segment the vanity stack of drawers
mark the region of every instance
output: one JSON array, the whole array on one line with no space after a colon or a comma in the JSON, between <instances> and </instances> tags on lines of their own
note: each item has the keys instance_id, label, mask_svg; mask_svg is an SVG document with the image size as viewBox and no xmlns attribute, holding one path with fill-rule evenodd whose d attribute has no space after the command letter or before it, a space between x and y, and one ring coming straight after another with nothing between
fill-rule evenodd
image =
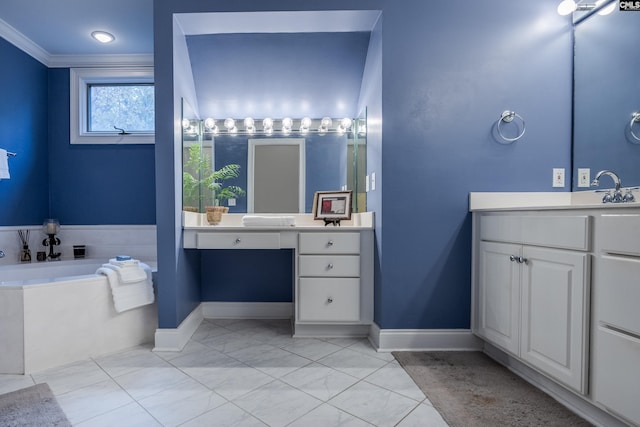
<instances>
[{"instance_id":1,"label":"vanity stack of drawers","mask_svg":"<svg viewBox=\"0 0 640 427\"><path fill-rule=\"evenodd\" d=\"M298 280L298 300L296 318L297 322L320 323L342 323L357 322L361 320L360 305L361 300L360 289L360 233L350 232L321 233L301 232L299 236Z\"/></svg>"}]
</instances>

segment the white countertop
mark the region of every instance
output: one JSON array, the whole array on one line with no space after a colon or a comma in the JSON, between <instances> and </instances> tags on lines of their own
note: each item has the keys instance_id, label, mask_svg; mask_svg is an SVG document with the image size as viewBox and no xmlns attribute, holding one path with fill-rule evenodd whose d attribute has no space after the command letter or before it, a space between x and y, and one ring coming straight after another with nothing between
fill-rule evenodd
<instances>
[{"instance_id":1,"label":"white countertop","mask_svg":"<svg viewBox=\"0 0 640 427\"><path fill-rule=\"evenodd\" d=\"M243 216L251 214L239 213L230 213L222 215L222 221L216 225L209 225L206 218L206 214L183 211L182 222L184 230L213 231L266 231L270 230L297 231L303 230L324 231L354 230L373 229L374 225L373 220L373 212L353 213L350 220L342 220L340 226L327 225L327 227L322 220L314 220L313 214L286 214L286 216L291 216L295 217L296 226L243 226L242 221ZM269 216L269 214L259 214L262 216Z\"/></svg>"},{"instance_id":2,"label":"white countertop","mask_svg":"<svg viewBox=\"0 0 640 427\"><path fill-rule=\"evenodd\" d=\"M603 192L581 191L578 192L469 192L469 211L531 210L603 209L626 208L640 208L640 202L622 203L602 203ZM640 199L640 194L634 192L636 199Z\"/></svg>"}]
</instances>

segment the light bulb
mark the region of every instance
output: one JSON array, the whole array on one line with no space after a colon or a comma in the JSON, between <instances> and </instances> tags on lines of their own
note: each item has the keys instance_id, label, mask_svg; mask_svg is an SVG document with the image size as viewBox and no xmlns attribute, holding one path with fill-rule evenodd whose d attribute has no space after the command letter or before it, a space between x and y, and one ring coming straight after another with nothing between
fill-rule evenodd
<instances>
[{"instance_id":1,"label":"light bulb","mask_svg":"<svg viewBox=\"0 0 640 427\"><path fill-rule=\"evenodd\" d=\"M189 119L185 118L183 119L182 120L182 126L184 130L185 130L189 129L190 125L190 123Z\"/></svg>"},{"instance_id":2,"label":"light bulb","mask_svg":"<svg viewBox=\"0 0 640 427\"><path fill-rule=\"evenodd\" d=\"M112 42L115 38L113 35L107 32L103 31L95 31L91 33L91 35L94 39L104 44Z\"/></svg>"},{"instance_id":3,"label":"light bulb","mask_svg":"<svg viewBox=\"0 0 640 427\"><path fill-rule=\"evenodd\" d=\"M227 118L224 122L224 127L229 131L231 131L234 127L235 129L235 120L231 118Z\"/></svg>"},{"instance_id":4,"label":"light bulb","mask_svg":"<svg viewBox=\"0 0 640 427\"><path fill-rule=\"evenodd\" d=\"M557 12L561 15L568 15L572 13L577 9L577 5L574 0L564 0L558 5L557 10Z\"/></svg>"},{"instance_id":5,"label":"light bulb","mask_svg":"<svg viewBox=\"0 0 640 427\"><path fill-rule=\"evenodd\" d=\"M291 132L293 125L293 121L291 118L287 117L282 120L282 131L287 134Z\"/></svg>"},{"instance_id":6,"label":"light bulb","mask_svg":"<svg viewBox=\"0 0 640 427\"><path fill-rule=\"evenodd\" d=\"M598 14L603 16L611 14L615 9L616 7L616 2L613 2L601 9L597 12ZM595 2L596 6L600 5L604 0L599 0Z\"/></svg>"},{"instance_id":7,"label":"light bulb","mask_svg":"<svg viewBox=\"0 0 640 427\"><path fill-rule=\"evenodd\" d=\"M322 132L324 132L328 131L332 124L332 119L328 117L325 117L321 119L321 121L320 126L318 130Z\"/></svg>"},{"instance_id":8,"label":"light bulb","mask_svg":"<svg viewBox=\"0 0 640 427\"><path fill-rule=\"evenodd\" d=\"M216 122L215 119L211 118L206 118L204 122L204 125L206 129L212 130L214 127Z\"/></svg>"},{"instance_id":9,"label":"light bulb","mask_svg":"<svg viewBox=\"0 0 640 427\"><path fill-rule=\"evenodd\" d=\"M351 127L352 123L352 120L349 118L343 118L341 121L341 126L346 130L347 130Z\"/></svg>"},{"instance_id":10,"label":"light bulb","mask_svg":"<svg viewBox=\"0 0 640 427\"><path fill-rule=\"evenodd\" d=\"M252 134L255 132L255 123L253 118L249 117L248 117L244 119L245 132Z\"/></svg>"},{"instance_id":11,"label":"light bulb","mask_svg":"<svg viewBox=\"0 0 640 427\"><path fill-rule=\"evenodd\" d=\"M305 118L301 119L300 128L300 133L306 134L307 133L308 133L312 123L312 120L308 117L303 117Z\"/></svg>"},{"instance_id":12,"label":"light bulb","mask_svg":"<svg viewBox=\"0 0 640 427\"><path fill-rule=\"evenodd\" d=\"M272 133L273 131L273 119L269 118L265 118L263 121L263 131L268 134Z\"/></svg>"}]
</instances>

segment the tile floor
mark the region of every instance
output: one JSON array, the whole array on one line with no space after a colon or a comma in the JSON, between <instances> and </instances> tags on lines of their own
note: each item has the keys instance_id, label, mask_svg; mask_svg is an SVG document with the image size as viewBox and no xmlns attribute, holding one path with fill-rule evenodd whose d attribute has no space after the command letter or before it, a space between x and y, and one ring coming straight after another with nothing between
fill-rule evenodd
<instances>
[{"instance_id":1,"label":"tile floor","mask_svg":"<svg viewBox=\"0 0 640 427\"><path fill-rule=\"evenodd\" d=\"M152 352L150 347L138 347L126 351L28 375L0 375L0 394L43 382L48 383L73 426L284 426L307 427L356 426L447 427L446 423L390 353L376 353L366 339L293 339L289 322L284 320L252 320L206 319L200 326L182 352Z\"/></svg>"}]
</instances>

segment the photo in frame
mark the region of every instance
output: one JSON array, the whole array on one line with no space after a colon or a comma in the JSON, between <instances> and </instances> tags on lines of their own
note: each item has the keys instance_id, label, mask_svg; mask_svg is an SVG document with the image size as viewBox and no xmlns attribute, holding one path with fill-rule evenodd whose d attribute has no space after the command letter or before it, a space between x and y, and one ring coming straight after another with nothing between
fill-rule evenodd
<instances>
[{"instance_id":1,"label":"photo in frame","mask_svg":"<svg viewBox=\"0 0 640 427\"><path fill-rule=\"evenodd\" d=\"M351 219L352 205L352 191L319 191L315 193L313 208L314 215L314 219L319 220L324 220L330 222L336 222L342 220L347 220Z\"/></svg>"}]
</instances>

